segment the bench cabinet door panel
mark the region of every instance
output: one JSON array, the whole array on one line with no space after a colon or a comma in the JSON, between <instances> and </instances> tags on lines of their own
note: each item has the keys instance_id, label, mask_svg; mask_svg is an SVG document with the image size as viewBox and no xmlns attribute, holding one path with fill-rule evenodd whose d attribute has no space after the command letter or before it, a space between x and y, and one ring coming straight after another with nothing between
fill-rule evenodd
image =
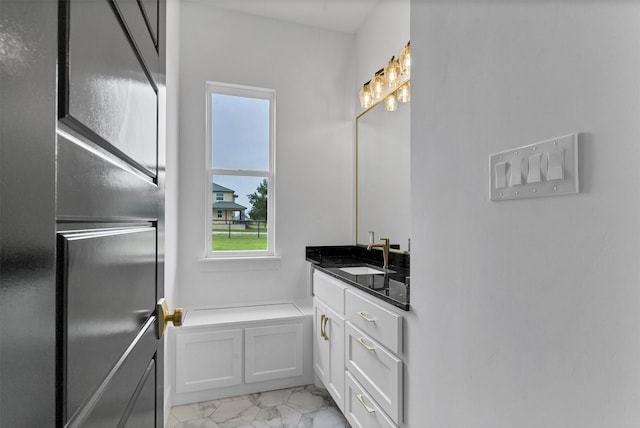
<instances>
[{"instance_id":1,"label":"bench cabinet door panel","mask_svg":"<svg viewBox=\"0 0 640 428\"><path fill-rule=\"evenodd\" d=\"M298 376L303 374L303 324L301 323L284 324L268 326L251 327L245 328L245 381L249 383Z\"/></svg>"}]
</instances>

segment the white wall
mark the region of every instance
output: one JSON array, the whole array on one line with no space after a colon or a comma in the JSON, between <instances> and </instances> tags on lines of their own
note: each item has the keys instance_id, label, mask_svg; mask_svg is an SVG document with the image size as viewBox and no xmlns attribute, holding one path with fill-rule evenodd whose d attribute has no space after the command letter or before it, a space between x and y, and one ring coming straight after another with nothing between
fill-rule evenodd
<instances>
[{"instance_id":1,"label":"white wall","mask_svg":"<svg viewBox=\"0 0 640 428\"><path fill-rule=\"evenodd\" d=\"M375 72L384 67L393 55L397 57L408 41L410 36L410 0L381 0L356 34L356 48L355 53L356 63L355 67L356 85L356 90L353 101L357 103L357 112L360 113L358 94L363 84L372 78Z\"/></svg>"},{"instance_id":2,"label":"white wall","mask_svg":"<svg viewBox=\"0 0 640 428\"><path fill-rule=\"evenodd\" d=\"M412 85L412 219L413 239L411 299L412 310L408 336L409 427L492 427L636 427L640 425L640 191L640 169L633 164L640 158L640 49L640 6L637 2L553 1L413 1L411 7L411 38L414 62ZM566 134L580 131L582 192L578 195L499 202L489 202L489 154Z\"/></svg>"},{"instance_id":3,"label":"white wall","mask_svg":"<svg viewBox=\"0 0 640 428\"><path fill-rule=\"evenodd\" d=\"M179 114L178 110L179 96L179 68L180 54L179 50L180 14L180 0L168 0L166 4L166 42L167 46L166 83L166 168L165 201L165 297L172 311L178 302L176 285L177 279L178 237L178 155L178 128ZM165 357L164 373L165 395L165 414L168 416L173 378L175 355L175 347L173 343L173 335L169 332L165 337L164 353Z\"/></svg>"},{"instance_id":4,"label":"white wall","mask_svg":"<svg viewBox=\"0 0 640 428\"><path fill-rule=\"evenodd\" d=\"M409 200L409 168L397 169L397 165L408 165L410 131L409 127L410 103L400 105L394 113L385 112L382 104L377 106L359 121L359 183L360 191L358 197L359 209L358 242L365 245L368 241L368 231L374 231L376 239L389 236L392 244L399 244L404 251L408 248L408 240L411 236L410 225L405 221L397 221L408 215L405 209ZM381 0L356 34L356 87L352 98L355 108L353 119L363 111L359 103L359 92L363 84L372 78L374 73L385 66L393 55L397 57L410 38L410 0ZM394 191L393 198L387 198L387 202L402 208L391 214L377 206L380 200L378 196ZM395 148L377 156L374 155L379 149L393 144ZM379 173L390 167L394 177ZM368 173L374 168L379 172L375 174ZM371 168L366 168L368 162Z\"/></svg>"},{"instance_id":5,"label":"white wall","mask_svg":"<svg viewBox=\"0 0 640 428\"><path fill-rule=\"evenodd\" d=\"M351 197L353 193L353 101L346 95L354 92L353 36L214 9L202 2L188 1L182 2L180 45L180 153L179 212L180 218L178 280L180 303L187 308L220 306L295 299L303 299L310 303L304 250L306 245L349 244L353 242L353 210ZM282 257L279 267L242 263L234 265L201 260L203 254L204 198L205 81L214 81L276 89L277 190L276 209L277 254Z\"/></svg>"}]
</instances>

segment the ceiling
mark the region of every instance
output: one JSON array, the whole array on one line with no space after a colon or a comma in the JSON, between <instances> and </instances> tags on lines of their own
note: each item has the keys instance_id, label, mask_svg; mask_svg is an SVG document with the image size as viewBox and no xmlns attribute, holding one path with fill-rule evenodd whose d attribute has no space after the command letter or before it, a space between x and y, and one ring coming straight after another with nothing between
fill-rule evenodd
<instances>
[{"instance_id":1,"label":"ceiling","mask_svg":"<svg viewBox=\"0 0 640 428\"><path fill-rule=\"evenodd\" d=\"M353 33L358 31L380 0L206 0L206 3L222 9L306 25L340 32Z\"/></svg>"}]
</instances>

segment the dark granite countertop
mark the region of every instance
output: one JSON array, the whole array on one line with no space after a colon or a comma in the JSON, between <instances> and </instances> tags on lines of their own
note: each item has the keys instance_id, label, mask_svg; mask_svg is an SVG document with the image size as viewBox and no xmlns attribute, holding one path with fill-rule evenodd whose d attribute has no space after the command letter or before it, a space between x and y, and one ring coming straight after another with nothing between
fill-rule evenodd
<instances>
[{"instance_id":1,"label":"dark granite countertop","mask_svg":"<svg viewBox=\"0 0 640 428\"><path fill-rule=\"evenodd\" d=\"M409 300L409 254L389 253L389 268L385 274L369 274L355 275L342 271L342 267L368 266L382 270L382 251L369 251L363 246L308 246L306 250L306 260L312 263L315 269L319 270L394 306L406 311L410 311Z\"/></svg>"}]
</instances>

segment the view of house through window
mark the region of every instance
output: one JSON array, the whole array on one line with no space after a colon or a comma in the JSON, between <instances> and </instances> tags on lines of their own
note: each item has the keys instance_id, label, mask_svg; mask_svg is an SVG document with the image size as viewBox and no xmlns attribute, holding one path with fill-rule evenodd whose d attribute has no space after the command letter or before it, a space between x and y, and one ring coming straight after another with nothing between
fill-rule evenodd
<instances>
[{"instance_id":1,"label":"view of house through window","mask_svg":"<svg viewBox=\"0 0 640 428\"><path fill-rule=\"evenodd\" d=\"M207 178L209 185L206 198L207 222L205 233L206 253L209 257L244 256L273 254L273 227L274 223L273 196L273 160L274 92L270 90L214 83L207 83L207 107L209 122L207 126Z\"/></svg>"}]
</instances>

